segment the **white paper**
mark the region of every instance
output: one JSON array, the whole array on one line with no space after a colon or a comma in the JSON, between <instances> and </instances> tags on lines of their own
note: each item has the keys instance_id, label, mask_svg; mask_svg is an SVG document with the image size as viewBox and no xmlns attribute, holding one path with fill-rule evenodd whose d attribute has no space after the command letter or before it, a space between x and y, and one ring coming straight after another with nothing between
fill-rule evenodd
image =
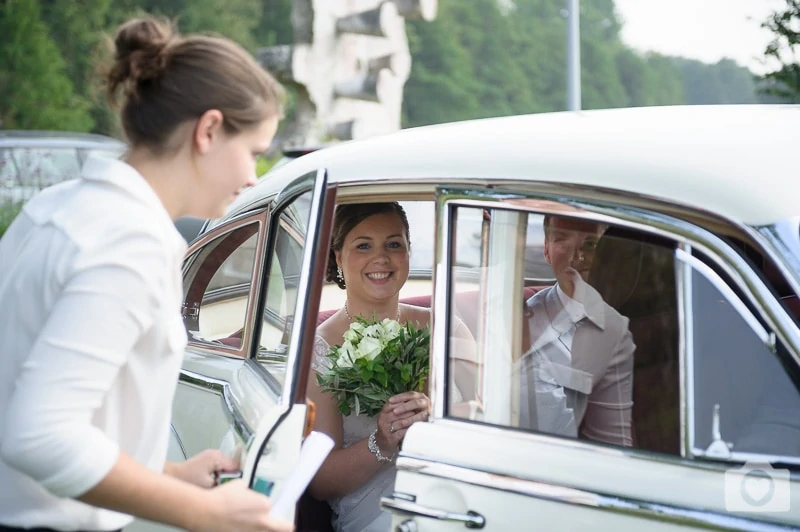
<instances>
[{"instance_id":1,"label":"white paper","mask_svg":"<svg viewBox=\"0 0 800 532\"><path fill-rule=\"evenodd\" d=\"M312 479L334 446L333 440L323 432L312 431L305 439L302 445L297 464L273 502L271 515L293 522L296 504Z\"/></svg>"}]
</instances>

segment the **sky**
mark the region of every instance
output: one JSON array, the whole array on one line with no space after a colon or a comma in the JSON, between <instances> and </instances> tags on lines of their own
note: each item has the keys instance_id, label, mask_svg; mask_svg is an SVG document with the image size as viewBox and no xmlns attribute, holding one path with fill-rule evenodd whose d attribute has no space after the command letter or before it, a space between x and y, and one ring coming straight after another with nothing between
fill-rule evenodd
<instances>
[{"instance_id":1,"label":"sky","mask_svg":"<svg viewBox=\"0 0 800 532\"><path fill-rule=\"evenodd\" d=\"M618 12L623 21L622 39L626 44L639 51L653 51L671 55L678 55L714 63L725 57L730 58L757 73L763 73L771 68L769 63L765 65L759 61L763 56L763 50L770 40L770 33L760 27L760 23L772 12L785 5L784 0L614 0Z\"/></svg>"}]
</instances>

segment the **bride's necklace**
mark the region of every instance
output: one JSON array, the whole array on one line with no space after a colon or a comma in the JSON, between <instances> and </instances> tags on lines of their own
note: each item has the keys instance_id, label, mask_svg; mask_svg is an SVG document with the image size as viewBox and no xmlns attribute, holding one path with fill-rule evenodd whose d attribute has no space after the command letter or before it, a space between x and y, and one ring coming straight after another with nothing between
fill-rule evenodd
<instances>
[{"instance_id":1,"label":"bride's necklace","mask_svg":"<svg viewBox=\"0 0 800 532\"><path fill-rule=\"evenodd\" d=\"M348 321L352 322L353 320L349 312L348 304L347 299L344 304L344 310ZM397 312L396 321L400 322L401 320L401 314L400 309L398 304Z\"/></svg>"}]
</instances>

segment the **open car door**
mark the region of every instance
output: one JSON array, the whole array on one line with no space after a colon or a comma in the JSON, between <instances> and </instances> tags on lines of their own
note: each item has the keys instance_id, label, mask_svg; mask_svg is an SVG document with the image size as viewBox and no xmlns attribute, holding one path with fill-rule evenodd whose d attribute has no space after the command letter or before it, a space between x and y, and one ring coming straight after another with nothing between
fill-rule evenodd
<instances>
[{"instance_id":1,"label":"open car door","mask_svg":"<svg viewBox=\"0 0 800 532\"><path fill-rule=\"evenodd\" d=\"M296 466L302 441L313 425L313 418L305 399L306 383L309 375L318 308L327 255L319 250L327 250L336 192L328 191L325 170L320 171L297 180L283 190L273 203L265 256L266 276L263 280L257 313L262 319L256 320L247 363L275 390L281 390L276 402L270 405L250 405L254 410L262 410L261 418L242 454L243 477L253 489L273 497L279 496L287 478ZM287 519L292 520L294 515L283 515Z\"/></svg>"},{"instance_id":2,"label":"open car door","mask_svg":"<svg viewBox=\"0 0 800 532\"><path fill-rule=\"evenodd\" d=\"M305 174L284 188L269 205L252 209L199 237L190 247L183 265L184 291L183 320L189 336L173 404L169 460L179 461L213 447L229 455L241 454L242 474L251 487L274 498L295 465L309 421L305 401L305 386L308 376L320 293L327 254L318 251L327 248L336 192L328 193L325 170ZM156 532L170 528L139 519L128 527L137 532Z\"/></svg>"}]
</instances>

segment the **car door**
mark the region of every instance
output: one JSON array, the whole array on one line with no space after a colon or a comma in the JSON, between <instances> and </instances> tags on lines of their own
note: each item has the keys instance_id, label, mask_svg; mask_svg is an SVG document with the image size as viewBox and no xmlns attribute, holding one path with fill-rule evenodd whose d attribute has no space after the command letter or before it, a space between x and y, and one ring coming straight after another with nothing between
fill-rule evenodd
<instances>
[{"instance_id":1,"label":"car door","mask_svg":"<svg viewBox=\"0 0 800 532\"><path fill-rule=\"evenodd\" d=\"M786 430L800 410L800 394L791 373L797 373L797 328L780 309L765 319L768 308L745 296L758 280L743 280L730 273L747 264L708 251L726 249L720 240L698 228L687 233L685 225L674 221L675 234L664 231L669 219L659 218L659 232L651 229L655 215L613 204L571 200L559 195L443 189L438 192L437 224L440 241L435 280L431 376L432 422L413 424L404 439L393 496L382 499L382 506L393 513L393 530L454 530L462 527L492 530L564 529L673 530L689 528L788 529L797 525L800 494L796 473L800 459ZM547 224L554 216L601 228L600 244L584 251L592 257L585 278L608 306L604 327L611 329L612 313L621 325L616 346L631 337L636 346L632 356L617 351L601 372L588 369L601 355L602 337L588 347L588 358L571 349L571 366L565 371L542 372L542 364L528 371L537 338L530 324L558 289L526 277L526 263L537 253L553 264L557 235L548 237ZM464 322L474 337L477 362L472 390L459 383L453 360L464 359L464 343L452 332ZM775 412L769 389L780 390L782 430L775 434L761 411ZM762 382L738 402L748 374ZM478 267L464 267L461 256L481 256ZM767 323L781 321L785 335L777 339ZM713 379L727 368L731 376L721 384ZM577 347L579 335L575 330L565 337ZM600 423L609 413L625 422ZM559 421L561 414L573 416L573 426ZM740 405L748 405L749 416L736 414ZM532 248L545 241L550 253ZM609 389L627 397L609 399ZM576 415L583 399L586 417ZM738 456L732 449L747 445ZM770 293L761 285L759 297Z\"/></svg>"},{"instance_id":2,"label":"car door","mask_svg":"<svg viewBox=\"0 0 800 532\"><path fill-rule=\"evenodd\" d=\"M264 284L264 296L260 301L249 360L267 376L282 371L284 356L288 359L283 377L283 391L274 408L264 414L244 451L242 474L252 488L275 497L279 496L287 479L296 466L302 440L313 425L313 410L310 415L306 399L306 383L309 376L317 315L327 258L327 253L319 253L320 249L327 250L335 203L335 189L328 189L326 174L323 170L299 180L286 188L274 202L274 211L279 218L274 222L268 245L270 251L269 272ZM294 520L294 515L281 515L288 520Z\"/></svg>"},{"instance_id":3,"label":"car door","mask_svg":"<svg viewBox=\"0 0 800 532\"><path fill-rule=\"evenodd\" d=\"M334 193L328 194L324 170L299 177L263 206L233 218L197 240L188 251L184 267L184 320L189 336L172 410L171 455L191 456L207 448L217 448L230 455L240 455L243 475L252 488L272 496L278 493L296 461L307 426L304 386L298 385L307 378L320 286L310 281L325 267L326 255L317 253L321 241L327 241Z\"/></svg>"}]
</instances>

